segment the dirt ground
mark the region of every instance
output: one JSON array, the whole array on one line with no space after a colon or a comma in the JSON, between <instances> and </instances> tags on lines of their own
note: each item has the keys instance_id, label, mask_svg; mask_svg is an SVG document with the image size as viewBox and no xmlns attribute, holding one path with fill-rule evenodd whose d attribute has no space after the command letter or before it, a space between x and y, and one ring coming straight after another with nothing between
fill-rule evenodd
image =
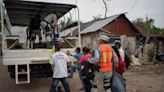
<instances>
[{"instance_id":1,"label":"dirt ground","mask_svg":"<svg viewBox=\"0 0 164 92\"><path fill-rule=\"evenodd\" d=\"M140 67L132 67L128 70L126 72L124 75L124 76L126 80L127 92L164 92L164 64L156 65L152 65L148 64ZM17 85L15 84L15 80L10 78L9 75L9 73L7 71L7 67L2 65L2 60L0 60L0 92L48 92L51 82L51 78L32 78L30 84ZM76 74L73 79L68 79L69 83L72 92L85 92L78 89L82 88L81 87L80 80L79 82L78 75ZM103 92L103 90L101 86L99 92Z\"/></svg>"}]
</instances>

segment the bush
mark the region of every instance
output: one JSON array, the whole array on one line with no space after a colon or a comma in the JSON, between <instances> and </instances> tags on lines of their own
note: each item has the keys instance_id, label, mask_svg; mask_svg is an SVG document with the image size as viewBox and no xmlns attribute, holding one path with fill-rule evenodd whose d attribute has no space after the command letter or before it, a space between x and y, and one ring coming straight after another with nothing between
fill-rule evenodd
<instances>
[{"instance_id":1,"label":"bush","mask_svg":"<svg viewBox=\"0 0 164 92\"><path fill-rule=\"evenodd\" d=\"M147 58L149 62L152 62L153 60L154 55L155 51L154 47L155 49L155 46L152 46L152 47L148 49L147 55L148 57Z\"/></svg>"}]
</instances>

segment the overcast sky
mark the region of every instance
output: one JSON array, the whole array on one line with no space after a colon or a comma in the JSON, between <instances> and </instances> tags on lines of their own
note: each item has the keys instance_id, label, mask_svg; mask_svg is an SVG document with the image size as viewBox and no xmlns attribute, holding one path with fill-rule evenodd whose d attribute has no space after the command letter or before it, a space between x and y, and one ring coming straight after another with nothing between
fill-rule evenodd
<instances>
[{"instance_id":1,"label":"overcast sky","mask_svg":"<svg viewBox=\"0 0 164 92\"><path fill-rule=\"evenodd\" d=\"M158 27L163 27L164 29L164 0L106 0L108 3L108 16L120 13L127 12L126 16L131 20L133 20L140 17L145 18L147 16L151 18L155 19L155 25ZM79 7L80 11L80 20L83 22L89 21L93 19L93 16L95 16L99 14L103 16L101 17L104 17L104 6L102 0L77 0L77 6ZM75 4L76 2L76 0L35 0L36 1L45 1L57 3L62 3Z\"/></svg>"}]
</instances>

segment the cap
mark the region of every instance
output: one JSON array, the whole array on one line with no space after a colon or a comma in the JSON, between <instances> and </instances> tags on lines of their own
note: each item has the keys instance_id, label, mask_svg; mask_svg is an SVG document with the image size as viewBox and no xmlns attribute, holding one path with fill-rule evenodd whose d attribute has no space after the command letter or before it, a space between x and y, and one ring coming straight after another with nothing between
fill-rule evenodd
<instances>
[{"instance_id":1,"label":"cap","mask_svg":"<svg viewBox=\"0 0 164 92\"><path fill-rule=\"evenodd\" d=\"M57 41L60 42L64 42L63 38L57 38Z\"/></svg>"},{"instance_id":2,"label":"cap","mask_svg":"<svg viewBox=\"0 0 164 92\"><path fill-rule=\"evenodd\" d=\"M109 37L105 35L100 35L98 39L99 40L108 41L109 39Z\"/></svg>"}]
</instances>

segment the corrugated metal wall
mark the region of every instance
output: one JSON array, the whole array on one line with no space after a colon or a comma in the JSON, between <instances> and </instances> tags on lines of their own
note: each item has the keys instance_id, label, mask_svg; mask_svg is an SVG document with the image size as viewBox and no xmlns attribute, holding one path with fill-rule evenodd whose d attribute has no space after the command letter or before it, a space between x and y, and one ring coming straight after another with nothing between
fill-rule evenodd
<instances>
[{"instance_id":1,"label":"corrugated metal wall","mask_svg":"<svg viewBox=\"0 0 164 92\"><path fill-rule=\"evenodd\" d=\"M112 33L113 34L118 35L121 36L119 35L124 35L132 37L134 37L136 33L134 28L133 27L124 16L121 16L119 17L112 22L107 25L102 29L104 29Z\"/></svg>"}]
</instances>

